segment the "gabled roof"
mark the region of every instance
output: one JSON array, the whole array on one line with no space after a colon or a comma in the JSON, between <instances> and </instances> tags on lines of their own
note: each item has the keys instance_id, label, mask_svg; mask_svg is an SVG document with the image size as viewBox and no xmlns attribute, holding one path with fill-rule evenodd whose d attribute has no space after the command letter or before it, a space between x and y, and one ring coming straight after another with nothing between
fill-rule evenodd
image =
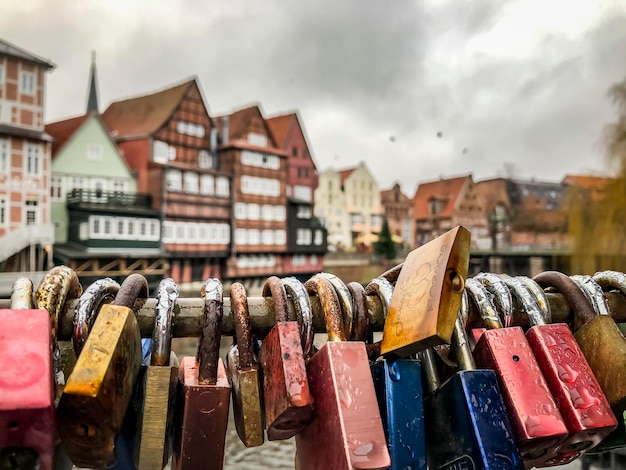
<instances>
[{"instance_id":1,"label":"gabled roof","mask_svg":"<svg viewBox=\"0 0 626 470\"><path fill-rule=\"evenodd\" d=\"M89 114L47 124L45 127L45 131L53 137L54 141L52 145L52 159L57 154L67 141L82 125L88 118Z\"/></svg>"},{"instance_id":2,"label":"gabled roof","mask_svg":"<svg viewBox=\"0 0 626 470\"><path fill-rule=\"evenodd\" d=\"M354 168L346 169L338 171L340 177L340 181L342 187L343 186L345 181L356 169L356 167Z\"/></svg>"},{"instance_id":3,"label":"gabled roof","mask_svg":"<svg viewBox=\"0 0 626 470\"><path fill-rule=\"evenodd\" d=\"M395 196L397 193L399 196L400 202L410 202L410 199L402 191L399 183L395 183L391 189L385 190L380 191L381 202L394 202Z\"/></svg>"},{"instance_id":4,"label":"gabled roof","mask_svg":"<svg viewBox=\"0 0 626 470\"><path fill-rule=\"evenodd\" d=\"M471 175L464 176L447 179L442 179L435 181L423 183L419 185L413 198L414 213L414 217L418 219L432 216L429 212L429 201L433 199L444 202L445 204L442 210L435 215L438 217L451 217L453 213L454 207L463 187L467 181L471 179Z\"/></svg>"},{"instance_id":5,"label":"gabled roof","mask_svg":"<svg viewBox=\"0 0 626 470\"><path fill-rule=\"evenodd\" d=\"M596 190L601 190L605 188L607 184L611 181L611 178L599 176L581 175L567 175L562 179L562 184L580 187L585 189Z\"/></svg>"},{"instance_id":6,"label":"gabled roof","mask_svg":"<svg viewBox=\"0 0 626 470\"><path fill-rule=\"evenodd\" d=\"M103 121L113 137L117 139L127 137L147 137L157 132L172 115L189 89L197 84L194 78L176 86L150 94L111 103L102 116Z\"/></svg>"},{"instance_id":7,"label":"gabled roof","mask_svg":"<svg viewBox=\"0 0 626 470\"><path fill-rule=\"evenodd\" d=\"M288 113L290 114L281 115L266 119L266 122L271 131L278 146L283 147L291 124L297 117L296 113Z\"/></svg>"},{"instance_id":8,"label":"gabled roof","mask_svg":"<svg viewBox=\"0 0 626 470\"><path fill-rule=\"evenodd\" d=\"M0 38L0 54L4 54L15 57L32 62L43 66L47 69L52 69L57 66L47 59L42 58L8 42Z\"/></svg>"}]
</instances>

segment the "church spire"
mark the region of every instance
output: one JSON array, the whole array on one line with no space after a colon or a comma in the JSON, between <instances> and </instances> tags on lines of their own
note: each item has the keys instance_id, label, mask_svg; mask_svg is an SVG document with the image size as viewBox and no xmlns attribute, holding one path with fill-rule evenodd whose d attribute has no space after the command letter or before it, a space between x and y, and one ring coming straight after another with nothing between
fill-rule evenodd
<instances>
[{"instance_id":1,"label":"church spire","mask_svg":"<svg viewBox=\"0 0 626 470\"><path fill-rule=\"evenodd\" d=\"M88 93L87 108L86 112L89 113L94 112L99 114L98 99L97 77L96 64L96 52L92 50L91 57L91 61L89 83Z\"/></svg>"}]
</instances>

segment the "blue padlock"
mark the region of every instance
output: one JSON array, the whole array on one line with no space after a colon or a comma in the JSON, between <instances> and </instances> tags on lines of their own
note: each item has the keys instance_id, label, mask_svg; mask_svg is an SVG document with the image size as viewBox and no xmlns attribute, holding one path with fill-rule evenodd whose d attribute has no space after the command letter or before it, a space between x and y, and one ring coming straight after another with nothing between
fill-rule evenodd
<instances>
[{"instance_id":1,"label":"blue padlock","mask_svg":"<svg viewBox=\"0 0 626 470\"><path fill-rule=\"evenodd\" d=\"M420 360L412 359L406 359L388 360L382 358L370 365L379 408L391 461L391 470L401 470L409 468L415 470L423 470L427 469L422 388L421 365ZM368 294L376 294L380 297L384 312L388 307L393 289L392 285L385 278L376 278L365 288Z\"/></svg>"},{"instance_id":2,"label":"blue padlock","mask_svg":"<svg viewBox=\"0 0 626 470\"><path fill-rule=\"evenodd\" d=\"M426 440L428 464L430 469L452 470L461 468L511 470L525 468L520 454L515 443L511 426L499 389L495 373L491 370L476 370L464 326L467 313L467 301L464 296L462 311L456 321L451 345L460 369L440 386L433 349L429 349L421 353L422 365L425 374L428 393L424 400L425 419L427 432Z\"/></svg>"}]
</instances>

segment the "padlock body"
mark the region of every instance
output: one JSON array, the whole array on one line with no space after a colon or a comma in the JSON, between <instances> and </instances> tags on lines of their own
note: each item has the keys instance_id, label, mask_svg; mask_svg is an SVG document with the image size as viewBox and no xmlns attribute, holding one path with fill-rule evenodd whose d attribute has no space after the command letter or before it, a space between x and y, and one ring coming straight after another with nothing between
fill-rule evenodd
<instances>
[{"instance_id":1,"label":"padlock body","mask_svg":"<svg viewBox=\"0 0 626 470\"><path fill-rule=\"evenodd\" d=\"M259 360L263 373L263 383L265 418L268 440L284 440L292 437L302 430L311 420L313 409L313 401L310 393L298 326L298 322L278 322L266 336L261 345Z\"/></svg>"},{"instance_id":2,"label":"padlock body","mask_svg":"<svg viewBox=\"0 0 626 470\"><path fill-rule=\"evenodd\" d=\"M421 366L420 361L411 359L400 359L393 361L383 359L370 365L384 432L387 440L387 445L390 456L392 470L402 470L408 468L416 470L426 470L426 456Z\"/></svg>"},{"instance_id":3,"label":"padlock body","mask_svg":"<svg viewBox=\"0 0 626 470\"><path fill-rule=\"evenodd\" d=\"M243 444L247 447L253 447L261 445L264 440L264 417L262 403L260 377L260 370L258 364L242 369L239 364L239 355L237 346L233 346L228 350L226 365L232 386L233 414L236 430Z\"/></svg>"},{"instance_id":4,"label":"padlock body","mask_svg":"<svg viewBox=\"0 0 626 470\"><path fill-rule=\"evenodd\" d=\"M174 403L178 378L178 367L162 366L148 366L140 384L140 395L144 398L138 411L137 424L138 434L135 439L135 448L134 453L137 470L162 470L168 462L171 455L172 442Z\"/></svg>"},{"instance_id":5,"label":"padlock body","mask_svg":"<svg viewBox=\"0 0 626 470\"><path fill-rule=\"evenodd\" d=\"M101 310L94 324L74 369L67 382L57 410L60 435L70 458L77 467L102 468L115 460L115 437L121 430L125 414L131 398L135 381L141 364L141 341L137 322L133 311L127 307L104 305Z\"/></svg>"},{"instance_id":6,"label":"padlock body","mask_svg":"<svg viewBox=\"0 0 626 470\"><path fill-rule=\"evenodd\" d=\"M313 356L307 365L309 384L315 405L315 415L310 424L300 433L295 436L299 462L299 466L302 470L351 469L373 469L388 468L390 461L364 342L333 342L329 341Z\"/></svg>"},{"instance_id":7,"label":"padlock body","mask_svg":"<svg viewBox=\"0 0 626 470\"><path fill-rule=\"evenodd\" d=\"M407 256L397 280L386 317L381 345L381 355L405 358L416 352L441 344L449 343L460 306L463 288L463 280L468 274L470 243L470 231L460 226L414 250ZM456 276L457 284L451 283L451 272Z\"/></svg>"},{"instance_id":8,"label":"padlock body","mask_svg":"<svg viewBox=\"0 0 626 470\"><path fill-rule=\"evenodd\" d=\"M198 364L195 357L184 357L181 362L179 370L174 431L174 446L172 468L179 470L195 470L200 468L208 470L222 470L224 463L225 447L231 388L222 359L218 359L217 383L206 385L198 383Z\"/></svg>"},{"instance_id":9,"label":"padlock body","mask_svg":"<svg viewBox=\"0 0 626 470\"><path fill-rule=\"evenodd\" d=\"M617 421L603 392L568 326L564 324L535 325L525 333L540 368L556 401L569 433L568 439L556 449L559 455L550 463L562 465L574 459L582 452L594 447L617 427Z\"/></svg>"},{"instance_id":10,"label":"padlock body","mask_svg":"<svg viewBox=\"0 0 626 470\"><path fill-rule=\"evenodd\" d=\"M52 369L51 340L49 315L46 310L0 310L0 398L0 449L21 447L38 453L41 469L52 469L55 444L58 440L53 402L54 386L51 373Z\"/></svg>"},{"instance_id":11,"label":"padlock body","mask_svg":"<svg viewBox=\"0 0 626 470\"><path fill-rule=\"evenodd\" d=\"M474 358L478 367L495 371L505 404L507 408L517 444L527 466L531 464L537 466L555 455L557 446L567 438L568 433L556 403L547 385L522 329L517 327L488 330L483 333L474 350Z\"/></svg>"},{"instance_id":12,"label":"padlock body","mask_svg":"<svg viewBox=\"0 0 626 470\"><path fill-rule=\"evenodd\" d=\"M511 426L494 371L490 370L469 370L457 372L445 382L433 393L425 398L424 403L428 465L431 470L479 469L508 470L525 468L522 459L515 442Z\"/></svg>"}]
</instances>

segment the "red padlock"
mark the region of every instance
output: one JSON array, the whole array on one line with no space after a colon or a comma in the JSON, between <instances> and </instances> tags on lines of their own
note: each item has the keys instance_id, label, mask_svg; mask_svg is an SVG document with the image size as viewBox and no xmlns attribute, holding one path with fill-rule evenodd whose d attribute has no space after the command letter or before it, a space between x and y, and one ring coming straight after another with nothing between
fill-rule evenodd
<instances>
[{"instance_id":1,"label":"red padlock","mask_svg":"<svg viewBox=\"0 0 626 470\"><path fill-rule=\"evenodd\" d=\"M299 468L303 470L316 469L381 469L390 466L390 461L365 346L362 342L347 342L338 299L334 289L328 280L314 275L304 284L310 294L317 295L324 311L329 340L311 359L307 366L309 384L315 403L315 415L312 422L296 437Z\"/></svg>"},{"instance_id":2,"label":"red padlock","mask_svg":"<svg viewBox=\"0 0 626 470\"><path fill-rule=\"evenodd\" d=\"M490 298L494 295L484 287L479 279L467 279L465 286L470 297L476 305L486 326L493 329L486 330L478 340L474 353L477 367L495 370L505 404L507 408L517 444L525 464L529 468L533 466L539 466L550 458L557 447L567 438L568 433L556 403L547 385L522 329L518 327L503 328L497 312Z\"/></svg>"},{"instance_id":3,"label":"red padlock","mask_svg":"<svg viewBox=\"0 0 626 470\"><path fill-rule=\"evenodd\" d=\"M503 279L523 312L528 314L531 326L526 332L526 336L540 368L555 399L569 432L568 438L557 448L554 456L543 464L543 466L564 465L576 459L584 452L596 446L617 426L617 422L608 402L576 341L568 326L564 323L546 324L545 318L549 316L549 304L543 295L543 290L530 278L510 278ZM532 292L527 286L535 284ZM541 294L542 298L538 299L534 296Z\"/></svg>"},{"instance_id":4,"label":"red padlock","mask_svg":"<svg viewBox=\"0 0 626 470\"><path fill-rule=\"evenodd\" d=\"M260 350L260 362L263 372L263 380L265 419L268 440L284 440L293 437L305 427L312 418L313 400L310 394L298 322L288 320L286 289L277 276L271 276L264 283L262 294L265 298L270 294L273 300L276 323L263 341Z\"/></svg>"},{"instance_id":5,"label":"red padlock","mask_svg":"<svg viewBox=\"0 0 626 470\"><path fill-rule=\"evenodd\" d=\"M52 470L54 457L55 445L58 440L55 418L54 403L54 389L50 317L48 311L41 309L32 309L32 284L30 280L22 277L15 281L13 287L12 310L0 310L0 397L0 468L39 468L43 470Z\"/></svg>"}]
</instances>

